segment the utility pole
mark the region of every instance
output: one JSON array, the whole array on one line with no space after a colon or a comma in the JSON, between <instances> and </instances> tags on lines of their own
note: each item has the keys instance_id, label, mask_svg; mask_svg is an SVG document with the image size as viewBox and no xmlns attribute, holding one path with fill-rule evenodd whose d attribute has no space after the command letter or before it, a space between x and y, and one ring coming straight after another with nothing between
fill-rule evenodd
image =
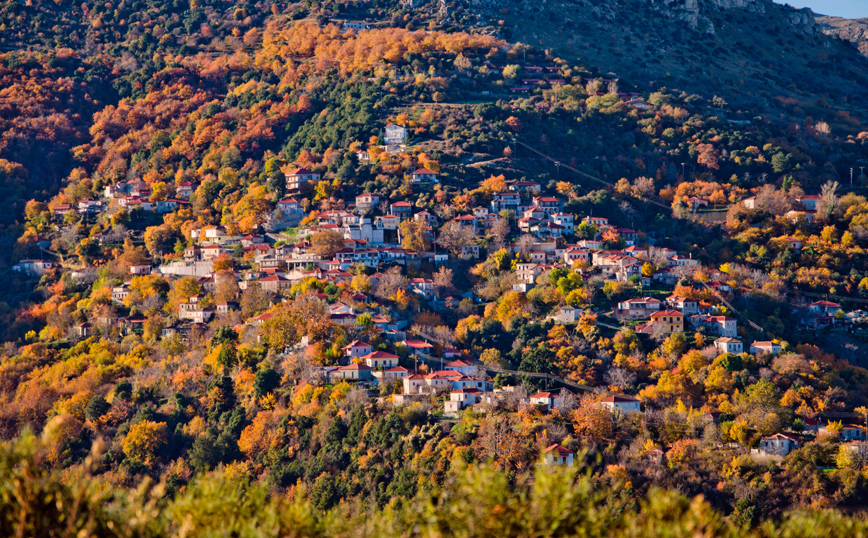
<instances>
[{"instance_id":1,"label":"utility pole","mask_svg":"<svg viewBox=\"0 0 868 538\"><path fill-rule=\"evenodd\" d=\"M682 165L682 180L686 180L685 173L685 167L686 163L683 162Z\"/></svg>"},{"instance_id":2,"label":"utility pole","mask_svg":"<svg viewBox=\"0 0 868 538\"><path fill-rule=\"evenodd\" d=\"M860 186L864 187L864 166L860 166Z\"/></svg>"},{"instance_id":3,"label":"utility pole","mask_svg":"<svg viewBox=\"0 0 868 538\"><path fill-rule=\"evenodd\" d=\"M853 177L854 169L852 166L850 169L850 184L852 187L853 183Z\"/></svg>"}]
</instances>

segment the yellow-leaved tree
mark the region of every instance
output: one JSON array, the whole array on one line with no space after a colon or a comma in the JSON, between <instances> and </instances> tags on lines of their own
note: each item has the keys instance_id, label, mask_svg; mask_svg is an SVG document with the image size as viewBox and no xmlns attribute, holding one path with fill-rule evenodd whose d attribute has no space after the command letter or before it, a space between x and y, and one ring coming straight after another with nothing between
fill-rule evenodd
<instances>
[{"instance_id":1,"label":"yellow-leaved tree","mask_svg":"<svg viewBox=\"0 0 868 538\"><path fill-rule=\"evenodd\" d=\"M132 426L122 442L122 449L127 458L132 461L146 465L150 464L156 456L159 449L166 443L167 435L167 426L165 422L157 422L148 420L144 420Z\"/></svg>"}]
</instances>

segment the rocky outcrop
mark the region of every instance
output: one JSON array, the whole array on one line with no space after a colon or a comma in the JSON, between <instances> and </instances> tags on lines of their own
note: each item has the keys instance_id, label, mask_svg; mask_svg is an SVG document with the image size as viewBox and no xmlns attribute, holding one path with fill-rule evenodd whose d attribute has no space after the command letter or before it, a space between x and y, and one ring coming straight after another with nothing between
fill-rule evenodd
<instances>
[{"instance_id":1,"label":"rocky outcrop","mask_svg":"<svg viewBox=\"0 0 868 538\"><path fill-rule=\"evenodd\" d=\"M837 37L844 40L854 43L862 54L868 56L868 18L858 19L847 19L838 17L826 16L816 16L816 22L818 23L820 31L828 35Z\"/></svg>"},{"instance_id":2,"label":"rocky outcrop","mask_svg":"<svg viewBox=\"0 0 868 538\"><path fill-rule=\"evenodd\" d=\"M814 13L810 9L806 8L805 9L792 11L787 15L789 20L793 27L797 32L809 35L820 33L820 29L815 19Z\"/></svg>"}]
</instances>

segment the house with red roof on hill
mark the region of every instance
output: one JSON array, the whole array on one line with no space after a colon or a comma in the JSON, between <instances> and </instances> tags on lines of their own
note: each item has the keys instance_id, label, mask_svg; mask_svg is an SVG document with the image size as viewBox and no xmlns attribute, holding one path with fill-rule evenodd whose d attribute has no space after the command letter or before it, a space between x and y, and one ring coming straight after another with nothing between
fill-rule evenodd
<instances>
[{"instance_id":1,"label":"house with red roof on hill","mask_svg":"<svg viewBox=\"0 0 868 538\"><path fill-rule=\"evenodd\" d=\"M412 172L410 176L412 183L428 183L426 182L437 183L437 173L427 168L419 168Z\"/></svg>"},{"instance_id":2,"label":"house with red roof on hill","mask_svg":"<svg viewBox=\"0 0 868 538\"><path fill-rule=\"evenodd\" d=\"M444 402L444 414L448 416L456 416L458 412L479 402L483 393L475 388L462 388L454 390L450 393L450 398Z\"/></svg>"},{"instance_id":3,"label":"house with red roof on hill","mask_svg":"<svg viewBox=\"0 0 868 538\"><path fill-rule=\"evenodd\" d=\"M412 205L405 201L399 201L391 204L390 207L390 214L402 220L408 218L412 215Z\"/></svg>"},{"instance_id":4,"label":"house with red roof on hill","mask_svg":"<svg viewBox=\"0 0 868 538\"><path fill-rule=\"evenodd\" d=\"M369 343L357 340L355 340L342 348L346 357L352 358L363 357L373 352L373 346Z\"/></svg>"},{"instance_id":5,"label":"house with red roof on hill","mask_svg":"<svg viewBox=\"0 0 868 538\"><path fill-rule=\"evenodd\" d=\"M574 453L568 449L559 444L553 444L543 450L543 456L544 462L548 465L561 465L570 467L574 465Z\"/></svg>"},{"instance_id":6,"label":"house with red roof on hill","mask_svg":"<svg viewBox=\"0 0 868 538\"><path fill-rule=\"evenodd\" d=\"M447 370L450 370L458 372L464 375L472 375L476 373L478 366L474 363L462 360L458 359L460 360L455 360L448 363L443 367Z\"/></svg>"},{"instance_id":7,"label":"house with red roof on hill","mask_svg":"<svg viewBox=\"0 0 868 538\"><path fill-rule=\"evenodd\" d=\"M292 170L286 174L286 183L288 192L293 193L297 193L307 188L310 183L320 181L321 175L305 168L298 168L293 170Z\"/></svg>"},{"instance_id":8,"label":"house with red roof on hill","mask_svg":"<svg viewBox=\"0 0 868 538\"><path fill-rule=\"evenodd\" d=\"M758 450L761 455L785 456L800 446L798 439L794 436L780 433L775 434L762 439Z\"/></svg>"},{"instance_id":9,"label":"house with red roof on hill","mask_svg":"<svg viewBox=\"0 0 868 538\"><path fill-rule=\"evenodd\" d=\"M771 341L755 341L750 346L750 353L755 354L767 354L776 355L780 353L783 347L778 343Z\"/></svg>"},{"instance_id":10,"label":"house with red roof on hill","mask_svg":"<svg viewBox=\"0 0 868 538\"><path fill-rule=\"evenodd\" d=\"M410 375L410 371L406 368L399 366L395 366L384 370L375 370L372 375L381 382L388 382L397 379L403 379Z\"/></svg>"},{"instance_id":11,"label":"house with red roof on hill","mask_svg":"<svg viewBox=\"0 0 868 538\"><path fill-rule=\"evenodd\" d=\"M388 369L397 366L399 360L398 356L383 351L377 350L365 355L363 358L365 364L373 369Z\"/></svg>"},{"instance_id":12,"label":"house with red roof on hill","mask_svg":"<svg viewBox=\"0 0 868 538\"><path fill-rule=\"evenodd\" d=\"M358 363L355 363L339 368L337 372L338 377L345 380L360 381L370 381L373 377L372 372L372 368L364 364Z\"/></svg>"},{"instance_id":13,"label":"house with red roof on hill","mask_svg":"<svg viewBox=\"0 0 868 538\"><path fill-rule=\"evenodd\" d=\"M834 316L837 311L841 309L841 305L830 301L822 300L809 304L809 310L812 314L819 315L825 315Z\"/></svg>"},{"instance_id":14,"label":"house with red roof on hill","mask_svg":"<svg viewBox=\"0 0 868 538\"><path fill-rule=\"evenodd\" d=\"M401 343L409 348L411 354L415 355L426 354L430 354L434 346L425 342L417 340L405 340Z\"/></svg>"},{"instance_id":15,"label":"house with red roof on hill","mask_svg":"<svg viewBox=\"0 0 868 538\"><path fill-rule=\"evenodd\" d=\"M532 199L533 205L541 210L547 217L561 212L563 206L563 202L557 198L549 196L537 196Z\"/></svg>"},{"instance_id":16,"label":"house with red roof on hill","mask_svg":"<svg viewBox=\"0 0 868 538\"><path fill-rule=\"evenodd\" d=\"M538 392L530 396L530 405L535 406L544 406L546 410L550 410L555 408L555 403L558 399L557 395L551 392Z\"/></svg>"},{"instance_id":17,"label":"house with red roof on hill","mask_svg":"<svg viewBox=\"0 0 868 538\"><path fill-rule=\"evenodd\" d=\"M709 329L713 334L733 338L737 337L737 320L726 316L710 316L702 319L701 324Z\"/></svg>"},{"instance_id":18,"label":"house with red roof on hill","mask_svg":"<svg viewBox=\"0 0 868 538\"><path fill-rule=\"evenodd\" d=\"M641 406L639 400L627 396L619 395L611 395L600 402L600 405L605 408L614 413L641 412Z\"/></svg>"}]
</instances>

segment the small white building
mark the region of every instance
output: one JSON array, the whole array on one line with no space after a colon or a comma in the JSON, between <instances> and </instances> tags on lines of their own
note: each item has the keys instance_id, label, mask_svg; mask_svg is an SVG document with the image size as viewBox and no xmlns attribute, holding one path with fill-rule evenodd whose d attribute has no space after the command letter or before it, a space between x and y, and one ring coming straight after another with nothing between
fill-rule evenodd
<instances>
[{"instance_id":1,"label":"small white building","mask_svg":"<svg viewBox=\"0 0 868 538\"><path fill-rule=\"evenodd\" d=\"M785 456L795 449L799 448L799 441L794 437L786 434L778 433L771 436L763 438L760 443L759 452L764 455Z\"/></svg>"},{"instance_id":2,"label":"small white building","mask_svg":"<svg viewBox=\"0 0 868 538\"><path fill-rule=\"evenodd\" d=\"M404 379L410 375L410 371L403 367L399 366L395 366L384 370L376 370L373 372L373 376L382 382L386 382L398 379Z\"/></svg>"},{"instance_id":3,"label":"small white building","mask_svg":"<svg viewBox=\"0 0 868 538\"><path fill-rule=\"evenodd\" d=\"M827 315L832 316L836 314L838 310L841 310L841 305L830 301L821 300L813 303L809 306L809 310L812 314L821 315Z\"/></svg>"},{"instance_id":4,"label":"small white building","mask_svg":"<svg viewBox=\"0 0 868 538\"><path fill-rule=\"evenodd\" d=\"M553 444L545 449L543 452L544 462L548 465L553 465L574 466L574 453L561 445L557 444Z\"/></svg>"},{"instance_id":5,"label":"small white building","mask_svg":"<svg viewBox=\"0 0 868 538\"><path fill-rule=\"evenodd\" d=\"M21 260L19 263L13 266L13 270L31 275L42 275L53 267L54 267L54 263L49 261L39 260Z\"/></svg>"},{"instance_id":6,"label":"small white building","mask_svg":"<svg viewBox=\"0 0 868 538\"><path fill-rule=\"evenodd\" d=\"M743 343L739 339L728 337L722 337L715 340L714 343L715 348L721 353L726 353L739 354L743 352Z\"/></svg>"},{"instance_id":7,"label":"small white building","mask_svg":"<svg viewBox=\"0 0 868 538\"><path fill-rule=\"evenodd\" d=\"M768 354L777 355L781 352L782 348L780 344L770 341L756 341L751 344L749 349L751 354Z\"/></svg>"},{"instance_id":8,"label":"small white building","mask_svg":"<svg viewBox=\"0 0 868 538\"><path fill-rule=\"evenodd\" d=\"M363 357L372 353L374 348L371 344L357 340L355 340L343 348L345 356L350 358Z\"/></svg>"},{"instance_id":9,"label":"small white building","mask_svg":"<svg viewBox=\"0 0 868 538\"><path fill-rule=\"evenodd\" d=\"M384 142L387 145L400 145L406 143L407 133L407 129L398 125L390 124L385 127Z\"/></svg>"},{"instance_id":10,"label":"small white building","mask_svg":"<svg viewBox=\"0 0 868 538\"><path fill-rule=\"evenodd\" d=\"M619 395L612 395L601 401L601 406L614 413L618 413L641 412L641 408L640 401L630 397Z\"/></svg>"},{"instance_id":11,"label":"small white building","mask_svg":"<svg viewBox=\"0 0 868 538\"><path fill-rule=\"evenodd\" d=\"M366 365L373 369L386 369L394 367L398 365L399 358L395 355L379 350L368 354L363 357Z\"/></svg>"},{"instance_id":12,"label":"small white building","mask_svg":"<svg viewBox=\"0 0 868 538\"><path fill-rule=\"evenodd\" d=\"M472 388L463 388L451 391L449 400L444 402L444 413L448 416L455 416L458 412L479 402L481 398L482 394L478 389Z\"/></svg>"},{"instance_id":13,"label":"small white building","mask_svg":"<svg viewBox=\"0 0 868 538\"><path fill-rule=\"evenodd\" d=\"M435 183L437 182L437 173L429 169L425 168L419 168L412 172L410 176L412 183L424 183L428 182Z\"/></svg>"},{"instance_id":14,"label":"small white building","mask_svg":"<svg viewBox=\"0 0 868 538\"><path fill-rule=\"evenodd\" d=\"M456 371L464 375L471 376L475 374L478 367L474 364L460 359L447 363L444 367L445 370L449 370ZM446 354L444 350L444 355Z\"/></svg>"},{"instance_id":15,"label":"small white building","mask_svg":"<svg viewBox=\"0 0 868 538\"><path fill-rule=\"evenodd\" d=\"M567 305L563 306L559 307L557 314L552 317L556 323L566 324L576 323L581 317L583 309Z\"/></svg>"},{"instance_id":16,"label":"small white building","mask_svg":"<svg viewBox=\"0 0 868 538\"><path fill-rule=\"evenodd\" d=\"M562 403L562 399L560 395L550 392L538 392L530 396L530 405L539 406L545 406L548 411L552 411L560 407Z\"/></svg>"}]
</instances>

